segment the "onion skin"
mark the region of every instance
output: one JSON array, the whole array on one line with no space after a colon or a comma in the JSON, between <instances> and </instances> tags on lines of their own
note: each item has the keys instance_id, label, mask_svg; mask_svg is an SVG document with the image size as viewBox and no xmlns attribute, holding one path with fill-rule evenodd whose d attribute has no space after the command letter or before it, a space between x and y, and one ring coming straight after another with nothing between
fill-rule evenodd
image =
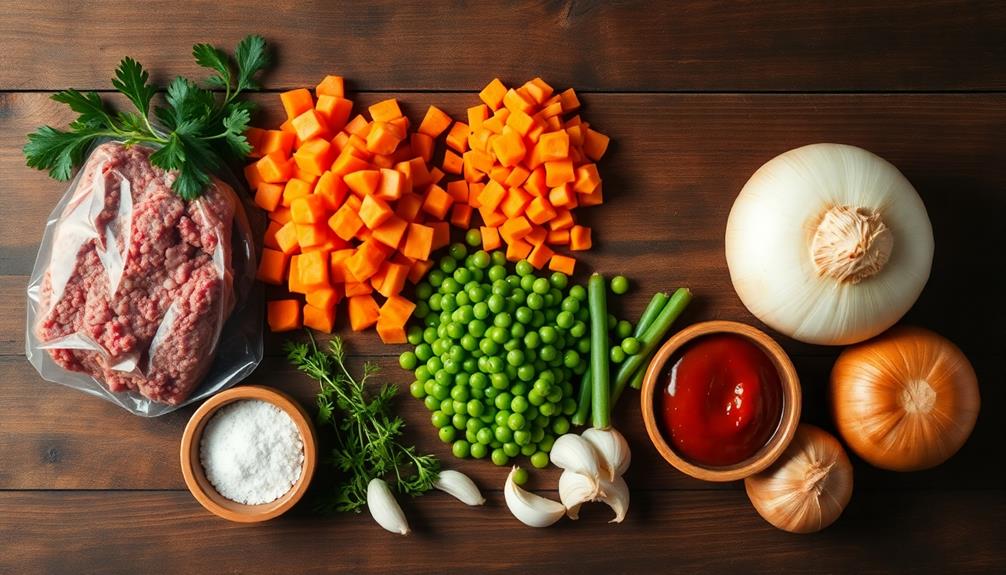
<instances>
[{"instance_id":1,"label":"onion skin","mask_svg":"<svg viewBox=\"0 0 1006 575\"><path fill-rule=\"evenodd\" d=\"M931 468L944 462L961 448L973 430L980 408L980 395L975 371L960 349L947 339L931 331L916 327L898 327L870 341L849 348L840 355L832 370L830 395L833 415L840 434L854 453L874 466L891 471L913 471Z\"/></svg>"},{"instance_id":2,"label":"onion skin","mask_svg":"<svg viewBox=\"0 0 1006 575\"><path fill-rule=\"evenodd\" d=\"M825 528L837 520L851 499L853 484L853 470L850 460L837 439L819 428L806 424L801 424L790 444L776 462L766 469L745 479L745 489L752 504L763 518L777 528L794 533L812 533Z\"/></svg>"}]
</instances>

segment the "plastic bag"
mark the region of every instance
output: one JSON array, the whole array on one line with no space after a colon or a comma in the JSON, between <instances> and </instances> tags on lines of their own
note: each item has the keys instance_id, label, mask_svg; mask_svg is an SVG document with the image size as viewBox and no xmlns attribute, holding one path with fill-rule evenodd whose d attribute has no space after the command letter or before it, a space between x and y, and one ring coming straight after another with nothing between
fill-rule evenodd
<instances>
[{"instance_id":1,"label":"plastic bag","mask_svg":"<svg viewBox=\"0 0 1006 575\"><path fill-rule=\"evenodd\" d=\"M232 186L215 177L198 200L184 201L169 188L174 176L149 164L150 147L109 142L96 146L49 218L28 287L26 356L43 378L110 400L135 414L149 417L162 415L231 387L253 371L262 358L262 293L255 280L256 264L254 235L243 202Z\"/></svg>"}]
</instances>

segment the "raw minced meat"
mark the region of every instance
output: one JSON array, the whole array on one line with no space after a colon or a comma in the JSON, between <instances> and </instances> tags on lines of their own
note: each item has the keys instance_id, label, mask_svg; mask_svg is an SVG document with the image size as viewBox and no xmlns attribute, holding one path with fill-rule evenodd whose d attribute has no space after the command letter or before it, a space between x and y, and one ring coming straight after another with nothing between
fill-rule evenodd
<instances>
[{"instance_id":1,"label":"raw minced meat","mask_svg":"<svg viewBox=\"0 0 1006 575\"><path fill-rule=\"evenodd\" d=\"M108 143L96 148L84 167L74 193L56 225L52 254L42 285L40 309L35 329L42 346L61 367L89 374L115 392L135 390L151 400L176 405L189 396L209 368L220 330L234 305L230 245L236 201L232 188L215 179L198 201L184 201L170 189L174 175L149 164L150 148Z\"/></svg>"}]
</instances>

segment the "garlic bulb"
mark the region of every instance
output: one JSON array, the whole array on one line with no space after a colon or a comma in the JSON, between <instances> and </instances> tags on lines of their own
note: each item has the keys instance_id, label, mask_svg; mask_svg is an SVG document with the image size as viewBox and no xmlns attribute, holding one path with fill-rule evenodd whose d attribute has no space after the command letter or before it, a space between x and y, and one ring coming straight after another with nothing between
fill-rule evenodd
<instances>
[{"instance_id":1,"label":"garlic bulb","mask_svg":"<svg viewBox=\"0 0 1006 575\"><path fill-rule=\"evenodd\" d=\"M934 249L931 225L924 204L909 181L892 164L861 148L837 144L814 144L791 150L767 162L749 179L731 209L726 228L726 257L733 285L744 305L763 322L779 332L808 343L838 345L851 344L873 337L897 322L917 299L929 277Z\"/></svg>"},{"instance_id":2,"label":"garlic bulb","mask_svg":"<svg viewBox=\"0 0 1006 575\"><path fill-rule=\"evenodd\" d=\"M513 467L507 478L504 489L505 500L510 511L516 518L526 525L533 527L546 527L558 521L566 512L566 508L560 503L537 495L521 488L514 483L513 476L518 467Z\"/></svg>"},{"instance_id":3,"label":"garlic bulb","mask_svg":"<svg viewBox=\"0 0 1006 575\"><path fill-rule=\"evenodd\" d=\"M437 480L433 482L433 487L449 494L466 504L470 506L478 506L485 504L485 499L481 494L478 488L469 477L460 472L452 470L441 470Z\"/></svg>"},{"instance_id":4,"label":"garlic bulb","mask_svg":"<svg viewBox=\"0 0 1006 575\"><path fill-rule=\"evenodd\" d=\"M764 519L779 529L796 533L808 533L821 530L835 521L847 505L851 497L853 482L852 464L837 439L817 427L801 423L789 446L769 468L745 479L746 492L755 508Z\"/></svg>"},{"instance_id":5,"label":"garlic bulb","mask_svg":"<svg viewBox=\"0 0 1006 575\"><path fill-rule=\"evenodd\" d=\"M589 428L581 434L595 449L600 458L602 466L606 469L608 479L613 480L624 473L629 467L631 460L631 451L623 435L613 428L603 429Z\"/></svg>"},{"instance_id":6,"label":"garlic bulb","mask_svg":"<svg viewBox=\"0 0 1006 575\"><path fill-rule=\"evenodd\" d=\"M568 433L556 439L549 455L551 460L558 468L570 470L585 476L595 482L600 474L600 464L598 460L598 455L591 443L582 437L573 433Z\"/></svg>"},{"instance_id":7,"label":"garlic bulb","mask_svg":"<svg viewBox=\"0 0 1006 575\"><path fill-rule=\"evenodd\" d=\"M574 520L578 519L578 512L583 503L594 501L600 496L601 492L598 481L570 470L564 470L560 477L558 488L561 501L569 518Z\"/></svg>"},{"instance_id":8,"label":"garlic bulb","mask_svg":"<svg viewBox=\"0 0 1006 575\"><path fill-rule=\"evenodd\" d=\"M930 468L943 462L959 450L974 428L980 407L979 387L974 369L959 348L948 340L928 330L912 327L897 327L872 340L846 349L837 360L831 373L831 400L838 430L852 451L874 466L894 471L909 471Z\"/></svg>"},{"instance_id":9,"label":"garlic bulb","mask_svg":"<svg viewBox=\"0 0 1006 575\"><path fill-rule=\"evenodd\" d=\"M376 522L387 531L404 535L410 532L409 526L402 510L390 490L386 482L378 478L374 478L369 482L367 492L367 503L368 509Z\"/></svg>"},{"instance_id":10,"label":"garlic bulb","mask_svg":"<svg viewBox=\"0 0 1006 575\"><path fill-rule=\"evenodd\" d=\"M630 499L630 493L627 485L623 477L619 476L611 481L602 478L600 482L600 494L598 500L605 503L615 512L615 517L608 523L619 523L623 521L628 510Z\"/></svg>"}]
</instances>

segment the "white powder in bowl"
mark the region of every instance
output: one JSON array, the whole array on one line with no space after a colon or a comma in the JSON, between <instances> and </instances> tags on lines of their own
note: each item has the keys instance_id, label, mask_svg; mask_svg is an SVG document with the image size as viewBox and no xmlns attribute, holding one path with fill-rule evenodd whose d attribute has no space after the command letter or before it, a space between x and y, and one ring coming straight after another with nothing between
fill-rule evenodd
<instances>
[{"instance_id":1,"label":"white powder in bowl","mask_svg":"<svg viewBox=\"0 0 1006 575\"><path fill-rule=\"evenodd\" d=\"M223 497L242 504L262 504L276 500L290 490L300 477L304 459L303 440L292 418L280 408L262 400L241 400L222 407L205 425L200 444L200 459L207 479Z\"/></svg>"}]
</instances>

